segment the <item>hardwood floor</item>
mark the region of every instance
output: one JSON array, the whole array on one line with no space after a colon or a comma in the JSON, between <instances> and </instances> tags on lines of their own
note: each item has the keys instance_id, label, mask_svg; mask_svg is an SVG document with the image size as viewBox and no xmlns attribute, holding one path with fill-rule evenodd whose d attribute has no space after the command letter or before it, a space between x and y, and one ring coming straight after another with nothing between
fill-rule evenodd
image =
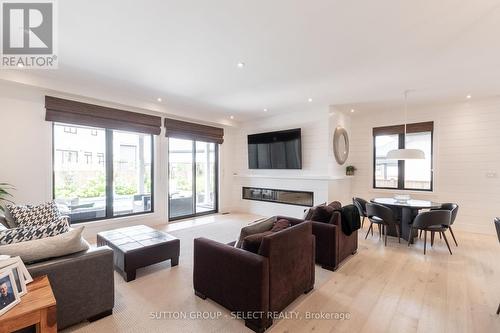
<instances>
[{"instance_id":1,"label":"hardwood floor","mask_svg":"<svg viewBox=\"0 0 500 333\"><path fill-rule=\"evenodd\" d=\"M403 240L400 245L395 237L389 237L386 248L376 232L364 239L369 224L365 224L365 228L359 232L359 246L357 254L348 259L336 272L327 271L316 265L316 289L299 298L286 309L284 315L291 314L288 318L277 320L268 332L316 332L368 332L423 332L500 332L500 317L496 313L500 299L500 246L496 237L455 231L459 247L450 244L454 255L450 255L443 240L436 236L433 248L428 244L427 255L423 255L423 239L410 247ZM208 216L165 225L158 225L158 229L170 232L181 239L181 258L179 266L172 268L168 262L155 265L139 270L137 280L126 284L120 275L115 275L116 302L113 315L92 323L85 323L69 328L68 332L92 333L97 332L231 332L252 333L241 320L230 319L230 311L210 300L203 300L193 295L192 279L193 238L203 236L223 242L234 240L241 227L259 217L246 214ZM219 312L224 314L223 318L215 320L150 320L150 311L198 311ZM328 315L335 313L349 313L350 318L346 320L305 318L308 312L318 316L322 313Z\"/></svg>"},{"instance_id":2,"label":"hardwood floor","mask_svg":"<svg viewBox=\"0 0 500 333\"><path fill-rule=\"evenodd\" d=\"M423 255L423 239L408 248L406 241L398 245L397 238L389 238L385 248L377 233L364 239L367 225L363 232L359 232L359 249L357 254L350 259L334 273L332 278L310 294L306 299L289 311L297 311L303 319L287 319L278 321L272 328L271 332L466 332L500 332L500 316L495 314L500 300L500 247L496 237L455 231L459 247L452 246L453 255L450 255L443 240L436 237L434 247L427 249L427 255ZM303 318L307 312L337 312L350 313L350 320L308 320Z\"/></svg>"}]
</instances>

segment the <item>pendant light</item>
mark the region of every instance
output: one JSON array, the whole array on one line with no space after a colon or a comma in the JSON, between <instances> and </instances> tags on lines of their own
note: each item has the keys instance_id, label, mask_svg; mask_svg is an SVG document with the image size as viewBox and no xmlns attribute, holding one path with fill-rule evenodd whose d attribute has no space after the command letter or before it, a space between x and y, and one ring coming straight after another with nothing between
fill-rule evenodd
<instances>
[{"instance_id":1,"label":"pendant light","mask_svg":"<svg viewBox=\"0 0 500 333\"><path fill-rule=\"evenodd\" d=\"M399 160L406 160L425 159L425 154L423 150L417 149L396 149L390 150L387 154L386 159ZM408 97L408 90L404 91L405 105L405 115L404 134L405 146L406 144L407 122L407 113L408 105L407 101Z\"/></svg>"}]
</instances>

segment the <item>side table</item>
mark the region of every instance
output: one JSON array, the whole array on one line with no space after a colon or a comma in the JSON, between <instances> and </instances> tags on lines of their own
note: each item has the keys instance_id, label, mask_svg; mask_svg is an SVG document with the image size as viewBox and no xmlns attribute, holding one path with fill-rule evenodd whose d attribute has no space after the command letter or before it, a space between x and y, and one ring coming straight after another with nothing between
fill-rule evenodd
<instances>
[{"instance_id":1,"label":"side table","mask_svg":"<svg viewBox=\"0 0 500 333\"><path fill-rule=\"evenodd\" d=\"M0 317L0 333L8 333L32 326L36 324L36 331L40 333L57 333L57 318L56 301L51 288L49 280L47 276L42 276L34 279L34 281L27 285L27 294L21 297L21 302Z\"/></svg>"}]
</instances>

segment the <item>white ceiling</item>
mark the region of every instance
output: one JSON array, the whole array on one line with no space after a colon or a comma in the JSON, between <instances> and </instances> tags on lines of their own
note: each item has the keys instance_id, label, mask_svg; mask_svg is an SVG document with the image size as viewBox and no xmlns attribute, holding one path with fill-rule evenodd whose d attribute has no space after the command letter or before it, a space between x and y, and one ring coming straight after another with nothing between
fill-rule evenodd
<instances>
[{"instance_id":1,"label":"white ceiling","mask_svg":"<svg viewBox=\"0 0 500 333\"><path fill-rule=\"evenodd\" d=\"M474 97L494 95L500 93L500 2L496 0L363 0L300 0L158 0L138 1L108 0L104 1L58 0L59 20L59 71L38 71L35 75L74 84L80 81L104 88L116 88L139 99L154 101L160 95L166 105L210 111L216 110L240 119L262 116L264 107L271 113L303 110L331 105L360 105L373 102L400 100L404 89L415 89L419 99L437 99L462 98L470 92ZM247 65L241 70L235 65L241 60ZM306 102L309 97L314 98L312 103Z\"/></svg>"}]
</instances>

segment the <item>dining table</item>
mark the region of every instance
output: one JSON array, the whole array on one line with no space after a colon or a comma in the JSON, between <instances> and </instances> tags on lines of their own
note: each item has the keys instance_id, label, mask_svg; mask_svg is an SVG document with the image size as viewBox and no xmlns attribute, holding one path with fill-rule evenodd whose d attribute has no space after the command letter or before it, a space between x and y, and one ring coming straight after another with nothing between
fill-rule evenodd
<instances>
[{"instance_id":1,"label":"dining table","mask_svg":"<svg viewBox=\"0 0 500 333\"><path fill-rule=\"evenodd\" d=\"M396 216L396 220L400 223L401 237L406 240L412 242L417 233L415 229L410 235L411 225L421 209L439 209L442 205L439 203L427 200L410 199L406 200L402 200L394 198L384 197L380 197L371 199L371 202L391 208L394 212ZM387 231L387 235L397 237L397 229L393 226L388 226Z\"/></svg>"}]
</instances>

